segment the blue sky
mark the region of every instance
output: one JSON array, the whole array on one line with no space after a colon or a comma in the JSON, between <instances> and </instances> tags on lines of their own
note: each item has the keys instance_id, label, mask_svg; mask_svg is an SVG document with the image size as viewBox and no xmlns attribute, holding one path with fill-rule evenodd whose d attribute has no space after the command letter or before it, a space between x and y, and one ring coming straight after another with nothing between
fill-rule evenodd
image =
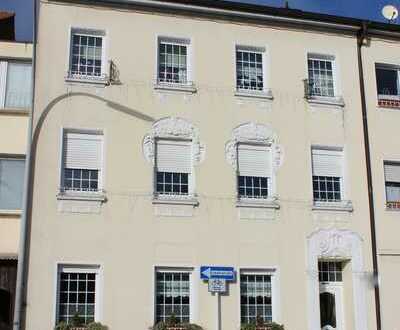
<instances>
[{"instance_id":1,"label":"blue sky","mask_svg":"<svg viewBox=\"0 0 400 330\"><path fill-rule=\"evenodd\" d=\"M292 8L301 9L307 11L323 13L344 16L360 18L378 21L383 21L381 14L382 7L387 4L393 4L400 9L400 0L313 0L289 0L289 6ZM16 34L17 40L24 41L31 40L32 36L32 22L33 0L0 0L0 10L16 11ZM280 7L284 6L285 0L235 0L233 1L261 4Z\"/></svg>"}]
</instances>

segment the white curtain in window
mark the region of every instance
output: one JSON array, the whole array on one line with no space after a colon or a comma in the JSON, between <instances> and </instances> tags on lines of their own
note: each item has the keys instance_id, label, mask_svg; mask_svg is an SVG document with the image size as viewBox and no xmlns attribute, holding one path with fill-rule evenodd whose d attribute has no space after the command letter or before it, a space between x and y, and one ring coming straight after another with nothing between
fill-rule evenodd
<instances>
[{"instance_id":1,"label":"white curtain in window","mask_svg":"<svg viewBox=\"0 0 400 330\"><path fill-rule=\"evenodd\" d=\"M25 63L9 62L7 69L7 81L5 101L5 106L9 108L29 108L31 104L32 83L31 79L32 71L32 67L30 63Z\"/></svg>"},{"instance_id":2,"label":"white curtain in window","mask_svg":"<svg viewBox=\"0 0 400 330\"><path fill-rule=\"evenodd\" d=\"M400 183L400 164L390 163L386 163L384 164L385 180L387 182L393 182Z\"/></svg>"},{"instance_id":3,"label":"white curtain in window","mask_svg":"<svg viewBox=\"0 0 400 330\"><path fill-rule=\"evenodd\" d=\"M25 159L0 159L0 209L5 210L17 210L21 209L22 205L22 198L24 182L24 177Z\"/></svg>"},{"instance_id":4,"label":"white curtain in window","mask_svg":"<svg viewBox=\"0 0 400 330\"><path fill-rule=\"evenodd\" d=\"M262 145L238 144L238 161L239 175L242 176L269 177L271 177L271 162L270 149L268 146Z\"/></svg>"},{"instance_id":5,"label":"white curtain in window","mask_svg":"<svg viewBox=\"0 0 400 330\"><path fill-rule=\"evenodd\" d=\"M167 140L158 140L157 143L156 165L157 171L162 172L185 173L191 173L192 169L191 154L191 142L187 141Z\"/></svg>"},{"instance_id":6,"label":"white curtain in window","mask_svg":"<svg viewBox=\"0 0 400 330\"><path fill-rule=\"evenodd\" d=\"M0 61L0 108L3 108L5 104L5 98L6 86L7 68L7 62L5 61Z\"/></svg>"},{"instance_id":7,"label":"white curtain in window","mask_svg":"<svg viewBox=\"0 0 400 330\"><path fill-rule=\"evenodd\" d=\"M318 149L312 149L312 165L313 175L316 176L339 177L342 177L343 173L343 152L340 150Z\"/></svg>"},{"instance_id":8,"label":"white curtain in window","mask_svg":"<svg viewBox=\"0 0 400 330\"><path fill-rule=\"evenodd\" d=\"M387 185L386 188L386 193L387 201L390 202L400 202L400 186L393 186Z\"/></svg>"},{"instance_id":9,"label":"white curtain in window","mask_svg":"<svg viewBox=\"0 0 400 330\"><path fill-rule=\"evenodd\" d=\"M97 134L75 133L64 133L64 163L66 168L79 169L83 169L100 170L102 163L102 144L103 142L102 135Z\"/></svg>"}]
</instances>

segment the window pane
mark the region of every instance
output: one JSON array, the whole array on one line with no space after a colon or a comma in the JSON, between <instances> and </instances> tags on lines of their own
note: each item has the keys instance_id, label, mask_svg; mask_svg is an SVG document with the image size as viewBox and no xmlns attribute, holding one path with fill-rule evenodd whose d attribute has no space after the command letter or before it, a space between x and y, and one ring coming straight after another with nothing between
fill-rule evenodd
<instances>
[{"instance_id":1,"label":"window pane","mask_svg":"<svg viewBox=\"0 0 400 330\"><path fill-rule=\"evenodd\" d=\"M334 97L333 76L333 64L332 60L328 60L315 58L309 58L308 62L309 82L311 89L310 91L311 95L329 97Z\"/></svg>"},{"instance_id":2,"label":"window pane","mask_svg":"<svg viewBox=\"0 0 400 330\"><path fill-rule=\"evenodd\" d=\"M6 108L28 108L31 106L32 88L32 68L31 64L25 63L9 62L7 68L6 94L5 103Z\"/></svg>"},{"instance_id":3,"label":"window pane","mask_svg":"<svg viewBox=\"0 0 400 330\"><path fill-rule=\"evenodd\" d=\"M159 47L159 58L158 79L160 82L177 83L187 83L187 46L175 43L160 42Z\"/></svg>"},{"instance_id":4,"label":"window pane","mask_svg":"<svg viewBox=\"0 0 400 330\"><path fill-rule=\"evenodd\" d=\"M254 90L263 90L263 68L262 53L252 51L236 50L236 59L237 89Z\"/></svg>"},{"instance_id":5,"label":"window pane","mask_svg":"<svg viewBox=\"0 0 400 330\"><path fill-rule=\"evenodd\" d=\"M398 71L393 69L390 69L376 68L376 74L378 93L380 95L398 95L398 83L397 79L398 75Z\"/></svg>"},{"instance_id":6,"label":"window pane","mask_svg":"<svg viewBox=\"0 0 400 330\"><path fill-rule=\"evenodd\" d=\"M24 178L25 160L21 159L0 159L0 209L12 210L16 210L21 209L22 205L22 199L24 182Z\"/></svg>"}]
</instances>

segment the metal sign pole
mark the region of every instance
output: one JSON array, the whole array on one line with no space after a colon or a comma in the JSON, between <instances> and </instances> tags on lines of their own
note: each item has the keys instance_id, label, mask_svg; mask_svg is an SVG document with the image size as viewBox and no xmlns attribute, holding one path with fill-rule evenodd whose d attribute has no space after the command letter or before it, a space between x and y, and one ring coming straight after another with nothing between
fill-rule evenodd
<instances>
[{"instance_id":1,"label":"metal sign pole","mask_svg":"<svg viewBox=\"0 0 400 330\"><path fill-rule=\"evenodd\" d=\"M216 322L217 320L216 326L216 330L220 330L221 328L221 309L220 296L220 292L216 292L217 302L217 309Z\"/></svg>"}]
</instances>

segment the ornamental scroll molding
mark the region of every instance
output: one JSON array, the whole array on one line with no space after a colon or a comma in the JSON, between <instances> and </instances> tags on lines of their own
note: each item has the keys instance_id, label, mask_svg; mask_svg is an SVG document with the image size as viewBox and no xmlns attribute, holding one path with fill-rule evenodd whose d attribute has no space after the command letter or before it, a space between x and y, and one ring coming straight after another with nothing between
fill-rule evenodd
<instances>
[{"instance_id":1,"label":"ornamental scroll molding","mask_svg":"<svg viewBox=\"0 0 400 330\"><path fill-rule=\"evenodd\" d=\"M235 128L232 132L232 138L226 143L225 148L225 154L227 162L236 170L237 168L237 143L247 143L262 144L269 145L271 148L273 164L273 168L274 172L282 165L283 161L283 147L277 144L277 136L270 126L250 122L241 125Z\"/></svg>"},{"instance_id":2,"label":"ornamental scroll molding","mask_svg":"<svg viewBox=\"0 0 400 330\"><path fill-rule=\"evenodd\" d=\"M143 152L145 159L155 165L155 144L157 138L174 139L184 139L192 141L192 159L194 166L200 163L204 160L205 154L205 147L199 138L199 132L197 128L189 122L184 119L176 117L166 117L154 122L151 131L143 138Z\"/></svg>"}]
</instances>

